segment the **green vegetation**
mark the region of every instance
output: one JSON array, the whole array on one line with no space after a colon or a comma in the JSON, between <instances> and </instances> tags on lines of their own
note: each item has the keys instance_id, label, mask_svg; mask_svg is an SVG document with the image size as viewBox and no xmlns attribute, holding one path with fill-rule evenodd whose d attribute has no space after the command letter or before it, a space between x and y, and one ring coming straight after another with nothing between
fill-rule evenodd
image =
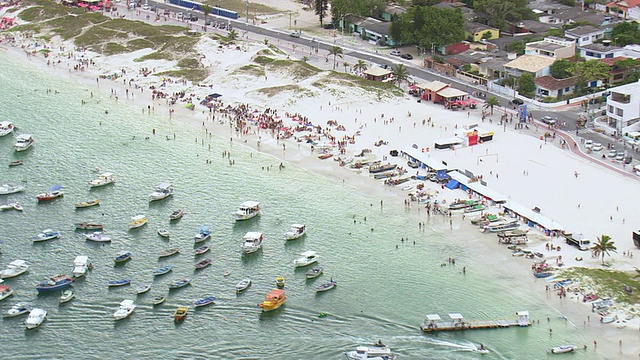
<instances>
[{"instance_id":1,"label":"green vegetation","mask_svg":"<svg viewBox=\"0 0 640 360\"><path fill-rule=\"evenodd\" d=\"M156 75L160 76L164 76L182 78L197 84L207 78L208 72L204 69L181 69L179 70L174 70L156 73Z\"/></svg>"},{"instance_id":2,"label":"green vegetation","mask_svg":"<svg viewBox=\"0 0 640 360\"><path fill-rule=\"evenodd\" d=\"M527 19L532 20L537 19L538 15L534 13L531 9L527 8L528 0L473 0L474 13L478 18L478 22L480 22L495 27L501 30L505 30L508 26L508 22L516 22Z\"/></svg>"},{"instance_id":3,"label":"green vegetation","mask_svg":"<svg viewBox=\"0 0 640 360\"><path fill-rule=\"evenodd\" d=\"M392 21L390 28L390 34L393 39L404 44L413 44L418 45L424 48L431 48L432 45L439 46L454 43L465 39L464 18L460 9L451 10L449 9L442 9L434 7L415 6L410 8L396 19Z\"/></svg>"},{"instance_id":4,"label":"green vegetation","mask_svg":"<svg viewBox=\"0 0 640 360\"><path fill-rule=\"evenodd\" d=\"M618 303L629 305L637 305L640 301L640 281L637 274L626 272L597 269L574 267L563 271L560 276L578 280L583 286L587 286L595 289L601 297L609 296ZM628 286L632 288L632 294L623 291L624 286Z\"/></svg>"},{"instance_id":5,"label":"green vegetation","mask_svg":"<svg viewBox=\"0 0 640 360\"><path fill-rule=\"evenodd\" d=\"M277 95L282 92L294 92L298 98L303 91L309 91L297 85L283 85L281 86L272 87L266 88L262 88L257 91L268 96L268 97L272 97Z\"/></svg>"},{"instance_id":6,"label":"green vegetation","mask_svg":"<svg viewBox=\"0 0 640 360\"><path fill-rule=\"evenodd\" d=\"M259 64L264 65L268 64L274 61L275 61L275 59L270 57L264 56L262 56L258 55L260 56L255 56L253 59L253 61Z\"/></svg>"},{"instance_id":7,"label":"green vegetation","mask_svg":"<svg viewBox=\"0 0 640 360\"><path fill-rule=\"evenodd\" d=\"M253 64L249 64L239 68L231 74L234 75L248 75L258 77L264 76L265 75L265 71L263 67L258 65Z\"/></svg>"}]
</instances>

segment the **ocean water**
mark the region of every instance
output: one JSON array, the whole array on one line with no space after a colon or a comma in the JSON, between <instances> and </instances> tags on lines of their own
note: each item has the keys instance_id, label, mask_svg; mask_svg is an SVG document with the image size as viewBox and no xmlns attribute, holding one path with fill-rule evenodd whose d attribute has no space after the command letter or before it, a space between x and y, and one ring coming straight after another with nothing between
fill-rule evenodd
<instances>
[{"instance_id":1,"label":"ocean water","mask_svg":"<svg viewBox=\"0 0 640 360\"><path fill-rule=\"evenodd\" d=\"M0 182L26 185L25 193L0 197L0 203L19 201L25 210L0 212L1 268L14 259L25 259L33 265L27 274L6 281L17 293L0 303L3 314L14 302L25 301L48 310L48 320L37 330L25 331L22 317L2 320L3 355L10 359L37 358L208 358L231 359L340 359L344 352L381 339L404 359L472 359L480 356L468 350L480 342L492 351L485 359L547 358L547 348L563 344L588 344L581 328L563 320L531 288L535 282L526 270L503 265L514 260L506 253L495 253L479 245L496 239L491 235L449 231L446 218L425 219L429 226L420 230L416 213L408 214L402 204L384 203L360 190L288 165L279 172L279 161L215 136L203 142L202 130L181 126L180 120L140 113L140 109L122 102L117 106L107 93L39 71L25 62L0 53L0 119L13 121L21 133L33 133L37 143L25 153L13 152L14 135L0 138ZM513 319L517 310L528 310L535 323L532 327L425 334L418 328L427 313L461 313L469 319ZM34 285L46 276L71 272L74 257L87 254L95 268L73 285L77 299L59 306L57 293L39 296ZM287 304L273 313L263 314L257 305L274 286L278 275L286 277ZM294 269L292 262L303 251L317 250L325 274L307 282L303 269ZM101 222L114 242L104 245L88 242L71 224L82 221ZM263 216L246 222L235 223L230 214L246 199L262 203ZM212 226L211 251L196 260L192 238L202 224ZM261 231L266 236L262 251L246 256L239 249L246 231ZM159 182L173 182L176 195L161 202L148 203L147 196ZM65 198L38 205L34 196L54 185L64 185ZM100 172L114 172L118 179L116 185L90 190L86 183ZM111 315L123 299L134 299L138 307L130 318L116 322ZM187 277L193 278L191 286L170 292L164 305L152 306L153 296L168 293L168 283ZM283 234L293 222L308 225L307 237L285 243ZM60 230L63 238L35 245L30 239L45 227ZM171 317L177 305L192 305L186 321L176 325ZM127 225L131 216L147 214L148 225L130 232ZM331 279L338 281L337 289L317 295L313 286ZM192 301L212 295L217 297L216 305L194 310ZM115 267L113 259L121 249L133 252L133 260ZM158 261L157 252L170 247L180 247L180 255ZM249 276L254 285L238 296L233 285ZM106 286L109 280L132 278L132 286L111 289ZM167 264L175 265L172 273L153 279L152 270ZM73 203L99 198L101 206L76 210ZM213 266L195 272L193 265L202 258L212 258ZM187 214L177 222L169 223L169 214L181 207ZM150 282L153 289L145 295L135 295L135 287ZM171 231L170 241L159 237L155 230L163 226ZM580 351L572 356L597 360L597 353ZM23 158L26 164L9 168L6 163ZM446 265L448 256L457 259L457 265ZM221 155L228 150L235 165Z\"/></svg>"}]
</instances>

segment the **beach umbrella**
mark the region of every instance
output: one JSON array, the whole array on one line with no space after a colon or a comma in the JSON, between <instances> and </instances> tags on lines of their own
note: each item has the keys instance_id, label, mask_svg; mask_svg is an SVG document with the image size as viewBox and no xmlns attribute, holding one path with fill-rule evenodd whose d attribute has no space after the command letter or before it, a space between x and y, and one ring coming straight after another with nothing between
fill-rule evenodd
<instances>
[{"instance_id":1,"label":"beach umbrella","mask_svg":"<svg viewBox=\"0 0 640 360\"><path fill-rule=\"evenodd\" d=\"M78 6L84 8L88 7L88 4L84 3L79 3Z\"/></svg>"},{"instance_id":2,"label":"beach umbrella","mask_svg":"<svg viewBox=\"0 0 640 360\"><path fill-rule=\"evenodd\" d=\"M417 87L419 86L414 85L410 86L411 91L412 90L415 90L419 88Z\"/></svg>"},{"instance_id":3,"label":"beach umbrella","mask_svg":"<svg viewBox=\"0 0 640 360\"><path fill-rule=\"evenodd\" d=\"M99 10L99 7L94 5L93 5L89 7L90 10L95 11Z\"/></svg>"}]
</instances>

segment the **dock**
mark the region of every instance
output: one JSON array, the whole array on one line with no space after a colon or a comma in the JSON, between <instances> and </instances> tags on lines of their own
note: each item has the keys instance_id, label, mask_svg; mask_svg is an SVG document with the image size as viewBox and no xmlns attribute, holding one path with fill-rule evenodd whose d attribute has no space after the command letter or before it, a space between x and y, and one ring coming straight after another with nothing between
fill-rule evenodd
<instances>
[{"instance_id":1,"label":"dock","mask_svg":"<svg viewBox=\"0 0 640 360\"><path fill-rule=\"evenodd\" d=\"M420 326L424 332L453 331L502 328L515 327L527 327L531 325L528 311L516 311L516 318L512 320L466 320L460 313L454 313L448 314L449 320L444 320L437 314L427 314L425 322Z\"/></svg>"}]
</instances>

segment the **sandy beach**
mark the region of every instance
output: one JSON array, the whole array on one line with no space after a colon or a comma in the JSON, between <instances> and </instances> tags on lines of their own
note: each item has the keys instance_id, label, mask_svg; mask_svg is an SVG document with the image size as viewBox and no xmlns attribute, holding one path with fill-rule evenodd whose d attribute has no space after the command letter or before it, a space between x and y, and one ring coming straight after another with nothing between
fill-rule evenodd
<instances>
[{"instance_id":1,"label":"sandy beach","mask_svg":"<svg viewBox=\"0 0 640 360\"><path fill-rule=\"evenodd\" d=\"M154 69L156 73L173 68L175 63L161 60L133 62L149 50L109 57L87 51L70 51L74 46L55 37L46 45L51 51L46 59L41 53L27 57L25 51L37 50L32 39L18 35L14 44L0 43L3 53L24 59L39 69L75 79L90 91L101 91L111 96L113 104L105 104L105 111L119 103L130 103L145 111L201 130L203 138L211 134L230 141L229 148L245 146L316 174L343 182L345 187L358 189L370 195L373 202L406 202L408 192L373 179L367 171L347 169L331 159L318 159L318 149L298 139L313 132L295 132L291 138L280 138L279 133L263 130L249 122L244 131L235 131L228 116L219 111L211 112L199 102L212 92L222 93L223 106L245 104L261 113L268 108L276 110L285 127L294 128L300 124L284 114L299 114L339 141L354 137L355 143L346 145L343 158L353 157L367 147L376 158L406 167L406 159L389 155L391 149L429 148L429 158L484 177L491 189L528 208L539 207L543 215L594 241L603 234L611 236L619 250L605 260L611 263L610 269L632 271L640 265L631 238L632 231L638 229L634 219L639 210L638 180L614 172L562 148L559 135L555 140L541 138L545 130L534 125L527 129L514 129L514 123L499 124L504 110L497 109L482 122L481 105L475 110L450 111L437 104L419 103L405 92L405 97L379 98L374 92L331 84L327 78L332 64L317 60L310 63L324 71L301 81L285 70L269 71L259 77L244 74L239 69L267 47L262 37L252 35L245 51L233 46L218 47L216 41L203 37L198 46L202 63L211 74L202 86L178 80L163 81L152 73L146 77L141 69ZM561 299L552 291L545 290L546 281L530 276L531 260L514 258L500 265L523 276L523 286L536 287L540 296L578 329L597 341L597 352L609 359L637 357L640 352L640 318L636 317L620 329L611 324L599 324L598 317L579 297L570 295ZM454 214L450 223L447 218L434 215L427 218L423 203L410 202L406 212L417 223L424 222L440 232L457 231L483 240L484 253L509 251L497 242L493 234L482 234L459 214ZM561 239L549 237L532 228L528 248L544 253L547 259L554 259L561 254L566 266L601 267L600 260L565 244ZM476 146L433 151L433 141L461 134L464 125L477 124L483 129L494 132L494 140ZM468 197L462 190L449 190L431 182L424 182L425 189L435 194L433 201L448 203ZM151 86L168 94L184 92L187 96L171 106L165 98L152 98ZM287 55L273 55L281 59L300 59L302 51L282 46ZM293 85L307 90L303 93L293 90L270 92L264 90ZM195 110L184 108L186 97L193 99ZM561 251L548 251L546 243L563 246ZM115 73L123 75L115 81L100 76ZM327 87L317 87L317 82L327 82ZM318 142L330 142L325 134ZM355 63L353 59L345 58L341 62ZM84 65L81 71L74 70L75 65ZM589 350L594 350L594 343L588 343ZM622 255L633 252L634 258ZM327 125L331 119L337 125ZM415 186L422 181L410 181ZM381 140L385 145L375 146ZM337 156L337 148L331 151Z\"/></svg>"}]
</instances>

